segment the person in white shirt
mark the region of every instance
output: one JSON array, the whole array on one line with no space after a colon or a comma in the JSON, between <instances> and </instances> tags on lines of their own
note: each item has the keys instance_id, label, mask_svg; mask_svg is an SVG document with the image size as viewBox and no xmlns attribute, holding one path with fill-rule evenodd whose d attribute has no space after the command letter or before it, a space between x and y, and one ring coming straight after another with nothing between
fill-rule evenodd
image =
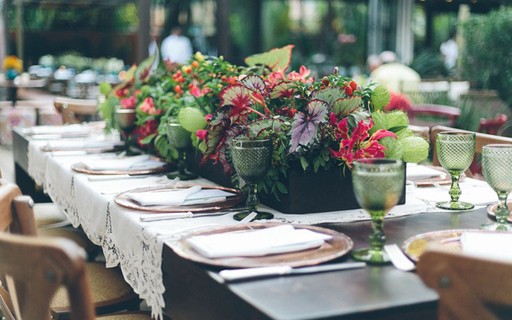
<instances>
[{"instance_id":1,"label":"person in white shirt","mask_svg":"<svg viewBox=\"0 0 512 320\"><path fill-rule=\"evenodd\" d=\"M457 60L458 54L458 46L455 40L455 34L456 33L452 32L449 39L441 44L440 51L443 57L445 67L449 74L454 74L456 67Z\"/></svg>"},{"instance_id":2,"label":"person in white shirt","mask_svg":"<svg viewBox=\"0 0 512 320\"><path fill-rule=\"evenodd\" d=\"M192 56L193 52L191 41L187 37L182 35L181 29L179 26L172 28L170 35L166 37L163 41L161 45L161 52L163 61L169 61L172 63L185 64L189 61Z\"/></svg>"}]
</instances>

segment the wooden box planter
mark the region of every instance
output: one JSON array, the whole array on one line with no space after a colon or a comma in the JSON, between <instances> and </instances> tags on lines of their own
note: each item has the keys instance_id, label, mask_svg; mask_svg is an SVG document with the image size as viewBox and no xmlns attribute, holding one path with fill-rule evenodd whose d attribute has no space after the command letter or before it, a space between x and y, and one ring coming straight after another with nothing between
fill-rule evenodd
<instances>
[{"instance_id":1,"label":"wooden box planter","mask_svg":"<svg viewBox=\"0 0 512 320\"><path fill-rule=\"evenodd\" d=\"M262 203L270 207L286 214L298 214L345 210L360 208L355 197L352 186L352 178L348 170L345 177L340 168L333 168L329 170L321 170L317 173L309 172L304 172L297 170L290 170L287 178L281 181L288 189L288 194L280 194L279 200L272 195L260 193L259 196ZM208 163L207 165L198 167L198 171L201 176L223 186L232 187L230 177L225 175L220 164L215 165ZM404 180L403 191L400 199L399 204L405 204L405 178Z\"/></svg>"}]
</instances>

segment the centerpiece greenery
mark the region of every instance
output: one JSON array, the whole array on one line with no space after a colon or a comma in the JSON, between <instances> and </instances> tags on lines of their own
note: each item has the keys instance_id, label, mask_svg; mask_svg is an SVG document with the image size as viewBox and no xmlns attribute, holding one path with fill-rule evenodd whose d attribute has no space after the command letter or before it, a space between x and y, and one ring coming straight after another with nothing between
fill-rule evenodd
<instances>
[{"instance_id":1,"label":"centerpiece greenery","mask_svg":"<svg viewBox=\"0 0 512 320\"><path fill-rule=\"evenodd\" d=\"M288 70L293 46L291 45L246 58L247 66L235 66L221 58L205 57L198 52L187 66L162 65L150 73L150 68L154 61L149 59L129 72L130 76L120 86L108 90L107 97L101 108L104 118L111 119L108 115L115 105L137 109L137 128L135 132L137 141L149 151L171 160L178 156L168 141L164 125L168 117L177 117L184 128L189 131L201 156L201 164L220 163L228 176L234 174L231 164L229 146L232 139L241 135L257 139L271 138L273 143L272 167L260 185L261 190L278 198L289 191L283 181L291 171L315 172L341 167L339 172L349 173L354 159L384 157L403 160L407 162L418 162L427 158L429 145L424 139L414 136L408 125L407 115L402 111L383 112L384 107L389 103L390 95L385 88L371 83L360 84L335 72L318 80L314 79L303 65L298 72Z\"/></svg>"}]
</instances>

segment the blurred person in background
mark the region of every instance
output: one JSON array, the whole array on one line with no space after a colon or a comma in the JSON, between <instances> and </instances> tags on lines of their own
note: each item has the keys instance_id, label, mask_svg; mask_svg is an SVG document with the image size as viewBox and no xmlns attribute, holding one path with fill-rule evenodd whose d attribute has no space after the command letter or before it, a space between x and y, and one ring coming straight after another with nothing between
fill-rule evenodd
<instances>
[{"instance_id":1,"label":"blurred person in background","mask_svg":"<svg viewBox=\"0 0 512 320\"><path fill-rule=\"evenodd\" d=\"M192 57L193 51L191 42L186 36L182 35L182 30L180 26L176 26L171 29L171 34L162 41L161 48L162 59L165 63L167 61L171 63L186 64L190 59Z\"/></svg>"},{"instance_id":2,"label":"blurred person in background","mask_svg":"<svg viewBox=\"0 0 512 320\"><path fill-rule=\"evenodd\" d=\"M444 42L440 45L440 52L443 58L444 65L446 69L448 75L455 75L456 71L456 66L458 55L458 46L455 40L456 34L455 30L452 30L450 33L449 39Z\"/></svg>"}]
</instances>

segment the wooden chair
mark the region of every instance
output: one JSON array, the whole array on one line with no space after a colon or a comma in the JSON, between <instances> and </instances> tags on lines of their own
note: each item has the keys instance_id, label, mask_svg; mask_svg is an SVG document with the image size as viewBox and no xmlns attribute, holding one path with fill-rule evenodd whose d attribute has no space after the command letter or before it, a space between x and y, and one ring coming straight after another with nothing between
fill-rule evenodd
<instances>
[{"instance_id":1,"label":"wooden chair","mask_svg":"<svg viewBox=\"0 0 512 320\"><path fill-rule=\"evenodd\" d=\"M443 105L433 104L417 104L412 106L408 111L407 109L409 120L411 125L424 125L431 126L436 125L441 123L446 124L450 126L454 126L461 113L460 109L456 107Z\"/></svg>"},{"instance_id":2,"label":"wooden chair","mask_svg":"<svg viewBox=\"0 0 512 320\"><path fill-rule=\"evenodd\" d=\"M106 268L102 262L89 262L85 264L85 269L91 290L92 302L98 314L103 314L126 310L135 310L139 308L140 301L138 297L124 280L123 276L118 269ZM0 180L0 233L10 232L11 233L36 237L38 232L32 207L33 203L30 197L26 196L21 196L21 191L16 185ZM53 296L50 305L52 319L68 319L71 314L71 308L77 296L68 296L64 287L61 287ZM30 273L38 269L38 264L32 263L30 266ZM10 257L6 256L0 256L0 261L10 261ZM143 314L141 319L150 319L147 315ZM24 318L27 319L42 319L40 318ZM85 250L81 249L78 251L82 252Z\"/></svg>"},{"instance_id":3,"label":"wooden chair","mask_svg":"<svg viewBox=\"0 0 512 320\"><path fill-rule=\"evenodd\" d=\"M490 134L497 135L502 126L506 123L508 119L507 115L503 114L499 114L495 117L490 119L484 118L480 119L480 123L479 125L478 132Z\"/></svg>"},{"instance_id":4,"label":"wooden chair","mask_svg":"<svg viewBox=\"0 0 512 320\"><path fill-rule=\"evenodd\" d=\"M481 171L481 165L480 161L482 149L484 145L491 144L512 144L512 138L482 133L476 133L476 138L475 159L469 170L466 174L473 177L480 177ZM433 152L432 165L436 166L440 166L440 165L435 146L437 133L447 131L459 131L468 132L468 131L445 126L436 126L431 129L430 135L431 139L431 147Z\"/></svg>"},{"instance_id":5,"label":"wooden chair","mask_svg":"<svg viewBox=\"0 0 512 320\"><path fill-rule=\"evenodd\" d=\"M83 123L81 122L88 121L97 120L98 116L98 102L93 99L75 99L63 97L56 97L54 100L54 106L58 112L62 114L64 124Z\"/></svg>"},{"instance_id":6,"label":"wooden chair","mask_svg":"<svg viewBox=\"0 0 512 320\"><path fill-rule=\"evenodd\" d=\"M439 296L438 318L443 320L454 319L476 319L480 320L501 319L510 319L512 314L512 279L510 275L512 264L485 260L453 253L434 251L426 251L420 258L417 268L417 273L426 285L436 290Z\"/></svg>"},{"instance_id":7,"label":"wooden chair","mask_svg":"<svg viewBox=\"0 0 512 320\"><path fill-rule=\"evenodd\" d=\"M65 214L54 203L50 202L48 203L33 203L33 209L36 226L39 235L64 237L74 241L86 250L88 257L90 260L94 259L99 252L99 247L93 244L87 237L81 229L72 227ZM0 169L0 180L2 177L2 173Z\"/></svg>"}]
</instances>

